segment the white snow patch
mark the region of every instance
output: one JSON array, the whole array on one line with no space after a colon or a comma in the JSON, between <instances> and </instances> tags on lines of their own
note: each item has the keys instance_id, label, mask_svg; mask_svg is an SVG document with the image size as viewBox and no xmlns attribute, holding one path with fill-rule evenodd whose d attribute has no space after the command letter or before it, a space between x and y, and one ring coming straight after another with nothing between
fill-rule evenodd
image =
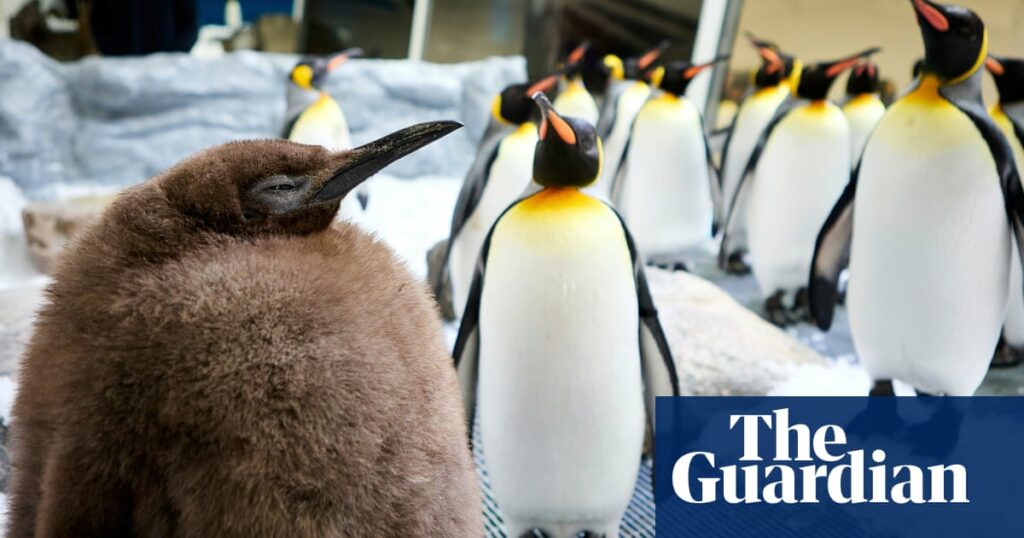
<instances>
[{"instance_id":1,"label":"white snow patch","mask_svg":"<svg viewBox=\"0 0 1024 538\"><path fill-rule=\"evenodd\" d=\"M390 245L406 262L415 275L425 279L427 273L426 254L433 245L448 236L451 218L456 198L461 185L461 179L433 176L422 177L414 180L396 178L392 176L380 175L369 181L369 201L365 215L360 220L360 225L376 234Z\"/></svg>"},{"instance_id":2,"label":"white snow patch","mask_svg":"<svg viewBox=\"0 0 1024 538\"><path fill-rule=\"evenodd\" d=\"M0 376L0 417L6 425L11 423L11 409L13 405L17 389L17 385L11 377L7 376Z\"/></svg>"}]
</instances>

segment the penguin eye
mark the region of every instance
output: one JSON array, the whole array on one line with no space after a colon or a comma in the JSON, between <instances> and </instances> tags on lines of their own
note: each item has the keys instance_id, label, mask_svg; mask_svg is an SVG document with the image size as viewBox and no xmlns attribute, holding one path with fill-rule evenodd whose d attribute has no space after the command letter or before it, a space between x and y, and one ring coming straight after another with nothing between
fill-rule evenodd
<instances>
[{"instance_id":1,"label":"penguin eye","mask_svg":"<svg viewBox=\"0 0 1024 538\"><path fill-rule=\"evenodd\" d=\"M277 185L271 186L269 190L276 191L289 191L295 188L293 185L287 184L281 184Z\"/></svg>"}]
</instances>

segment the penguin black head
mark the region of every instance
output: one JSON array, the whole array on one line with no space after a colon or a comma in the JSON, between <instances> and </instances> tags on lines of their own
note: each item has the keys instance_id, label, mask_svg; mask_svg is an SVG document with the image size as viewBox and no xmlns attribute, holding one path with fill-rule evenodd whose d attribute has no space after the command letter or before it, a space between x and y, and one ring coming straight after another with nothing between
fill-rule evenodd
<instances>
[{"instance_id":1,"label":"penguin black head","mask_svg":"<svg viewBox=\"0 0 1024 538\"><path fill-rule=\"evenodd\" d=\"M539 92L532 96L541 112L542 120L539 130L539 139L535 151L533 172L535 181L546 187L584 187L595 181L599 175L603 157L600 139L597 135L595 127L582 119L560 116L543 93Z\"/></svg>"},{"instance_id":2,"label":"penguin black head","mask_svg":"<svg viewBox=\"0 0 1024 538\"><path fill-rule=\"evenodd\" d=\"M293 84L304 90L321 90L324 81L329 74L350 59L361 56L364 51L359 48L352 48L330 57L309 56L302 58L291 71L289 77Z\"/></svg>"},{"instance_id":3,"label":"penguin black head","mask_svg":"<svg viewBox=\"0 0 1024 538\"><path fill-rule=\"evenodd\" d=\"M925 49L923 73L936 75L944 84L955 84L968 77L980 68L987 54L987 34L984 24L978 15L964 7L940 4L927 0L911 0L916 13L924 43Z\"/></svg>"},{"instance_id":4,"label":"penguin black head","mask_svg":"<svg viewBox=\"0 0 1024 538\"><path fill-rule=\"evenodd\" d=\"M559 73L557 72L533 83L524 83L509 85L501 93L496 96L492 105L492 115L496 120L515 125L521 125L531 119L536 111L535 105L532 99L532 95L537 92L545 92L550 91L558 80Z\"/></svg>"},{"instance_id":5,"label":"penguin black head","mask_svg":"<svg viewBox=\"0 0 1024 538\"><path fill-rule=\"evenodd\" d=\"M283 140L264 140L232 142L211 148L178 164L160 176L158 183L173 209L196 227L206 231L244 236L267 234L304 234L322 230L330 225L344 196L365 180L392 162L460 128L461 123L450 121L417 124L351 150L332 152L319 146L299 144Z\"/></svg>"},{"instance_id":6,"label":"penguin black head","mask_svg":"<svg viewBox=\"0 0 1024 538\"><path fill-rule=\"evenodd\" d=\"M914 79L918 78L921 74L924 68L924 59L919 57L914 63L912 67L912 78Z\"/></svg>"},{"instance_id":7,"label":"penguin black head","mask_svg":"<svg viewBox=\"0 0 1024 538\"><path fill-rule=\"evenodd\" d=\"M814 100L821 100L826 99L831 86L839 74L855 65L859 60L879 51L879 48L872 48L838 60L818 63L803 69L796 92L798 97Z\"/></svg>"},{"instance_id":8,"label":"penguin black head","mask_svg":"<svg viewBox=\"0 0 1024 538\"><path fill-rule=\"evenodd\" d=\"M990 56L986 60L986 67L993 77L998 90L1000 103L1005 105L1024 101L1024 59Z\"/></svg>"},{"instance_id":9,"label":"penguin black head","mask_svg":"<svg viewBox=\"0 0 1024 538\"><path fill-rule=\"evenodd\" d=\"M871 94L879 92L879 78L877 65L870 61L866 60L857 64L851 71L847 81L846 93L851 95L866 94Z\"/></svg>"},{"instance_id":10,"label":"penguin black head","mask_svg":"<svg viewBox=\"0 0 1024 538\"><path fill-rule=\"evenodd\" d=\"M666 49L670 46L670 42L663 41L654 48L639 56L629 57L624 60L613 54L606 55L604 59L604 66L609 76L616 80L643 80L648 72L654 65L657 60Z\"/></svg>"},{"instance_id":11,"label":"penguin black head","mask_svg":"<svg viewBox=\"0 0 1024 538\"><path fill-rule=\"evenodd\" d=\"M754 84L756 88L772 87L781 83L793 66L793 58L782 54L775 43L758 38L748 31L745 36L757 50L762 60L762 64L754 74ZM787 66L787 57L789 61Z\"/></svg>"},{"instance_id":12,"label":"penguin black head","mask_svg":"<svg viewBox=\"0 0 1024 538\"><path fill-rule=\"evenodd\" d=\"M673 62L665 66L655 69L651 74L651 82L653 86L671 94L678 96L684 94L690 82L699 74L716 63L727 60L729 56L723 56L706 63L698 64L682 61Z\"/></svg>"}]
</instances>

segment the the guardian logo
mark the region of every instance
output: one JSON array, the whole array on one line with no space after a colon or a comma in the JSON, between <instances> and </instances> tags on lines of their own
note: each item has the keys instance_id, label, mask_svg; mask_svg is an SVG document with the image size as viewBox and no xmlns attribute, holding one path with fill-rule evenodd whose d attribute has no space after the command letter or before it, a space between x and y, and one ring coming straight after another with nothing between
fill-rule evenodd
<instances>
[{"instance_id":1,"label":"the guardian logo","mask_svg":"<svg viewBox=\"0 0 1024 538\"><path fill-rule=\"evenodd\" d=\"M813 431L805 424L790 424L789 409L774 409L772 414L730 415L728 429L741 431L743 440L741 461L751 464L717 466L715 453L704 451L689 452L678 458L672 468L672 487L677 497L689 504L704 504L722 500L730 504L756 503L781 504L817 503L827 501L843 504L876 503L917 504L968 503L966 466L960 464L921 466L911 465L891 465L886 462L887 454L883 449L873 449L868 456L863 449L844 450L847 441L845 429L836 425L825 425ZM774 452L766 464L759 448L759 437L774 434Z\"/></svg>"}]
</instances>

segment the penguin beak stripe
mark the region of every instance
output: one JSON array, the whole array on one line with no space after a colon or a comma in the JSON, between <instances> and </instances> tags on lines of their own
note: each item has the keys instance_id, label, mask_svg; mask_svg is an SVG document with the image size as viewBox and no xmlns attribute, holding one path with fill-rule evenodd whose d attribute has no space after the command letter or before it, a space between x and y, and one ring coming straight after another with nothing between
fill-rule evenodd
<instances>
[{"instance_id":1,"label":"penguin beak stripe","mask_svg":"<svg viewBox=\"0 0 1024 538\"><path fill-rule=\"evenodd\" d=\"M986 58L985 63L986 68L993 74L999 76L1003 75L1005 71L1004 65L997 60L990 56Z\"/></svg>"},{"instance_id":2,"label":"penguin beak stripe","mask_svg":"<svg viewBox=\"0 0 1024 538\"><path fill-rule=\"evenodd\" d=\"M327 65L328 72L333 71L351 59L363 55L363 50L359 48L352 48L354 49L349 49L331 58Z\"/></svg>"},{"instance_id":3,"label":"penguin beak stripe","mask_svg":"<svg viewBox=\"0 0 1024 538\"><path fill-rule=\"evenodd\" d=\"M309 203L316 203L333 200L340 198L364 181L391 163L437 140L462 127L461 123L453 121L441 121L417 124L341 154L355 156L345 160L342 167L334 172L310 198Z\"/></svg>"},{"instance_id":4,"label":"penguin beak stripe","mask_svg":"<svg viewBox=\"0 0 1024 538\"><path fill-rule=\"evenodd\" d=\"M574 64L580 61L583 57L590 43L584 42L575 48L569 55L567 59L568 63Z\"/></svg>"},{"instance_id":5,"label":"penguin beak stripe","mask_svg":"<svg viewBox=\"0 0 1024 538\"><path fill-rule=\"evenodd\" d=\"M658 59L667 46L668 44L664 43L646 53L637 60L637 65L641 70L645 70Z\"/></svg>"},{"instance_id":6,"label":"penguin beak stripe","mask_svg":"<svg viewBox=\"0 0 1024 538\"><path fill-rule=\"evenodd\" d=\"M558 79L559 74L553 74L542 79L531 86L527 90L525 95L530 96L538 92L545 92L550 90Z\"/></svg>"},{"instance_id":7,"label":"penguin beak stripe","mask_svg":"<svg viewBox=\"0 0 1024 538\"><path fill-rule=\"evenodd\" d=\"M826 72L826 76L832 77L836 76L854 65L860 60L856 57L850 59L844 60L833 64L827 68Z\"/></svg>"},{"instance_id":8,"label":"penguin beak stripe","mask_svg":"<svg viewBox=\"0 0 1024 538\"><path fill-rule=\"evenodd\" d=\"M949 23L945 16L935 7L924 0L913 0L915 9L934 29L940 32L946 32L949 28Z\"/></svg>"},{"instance_id":9,"label":"penguin beak stripe","mask_svg":"<svg viewBox=\"0 0 1024 538\"><path fill-rule=\"evenodd\" d=\"M762 58L769 63L766 72L769 74L773 74L783 68L784 63L776 52L770 48L760 47L759 49L759 53Z\"/></svg>"},{"instance_id":10,"label":"penguin beak stripe","mask_svg":"<svg viewBox=\"0 0 1024 538\"><path fill-rule=\"evenodd\" d=\"M567 144L571 145L575 145L577 141L575 133L571 127L560 117L553 111L548 111L547 116L547 123L550 123L561 140Z\"/></svg>"},{"instance_id":11,"label":"penguin beak stripe","mask_svg":"<svg viewBox=\"0 0 1024 538\"><path fill-rule=\"evenodd\" d=\"M693 66L684 71L683 75L685 79L690 79L712 65L711 63L704 64Z\"/></svg>"}]
</instances>

